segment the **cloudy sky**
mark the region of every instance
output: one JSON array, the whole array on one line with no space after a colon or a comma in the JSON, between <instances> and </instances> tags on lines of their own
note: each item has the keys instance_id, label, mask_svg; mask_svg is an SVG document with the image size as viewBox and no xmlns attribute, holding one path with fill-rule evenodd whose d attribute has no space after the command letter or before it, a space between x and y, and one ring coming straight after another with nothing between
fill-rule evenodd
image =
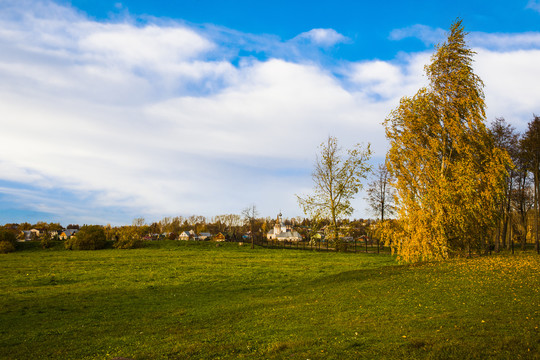
<instances>
[{"instance_id":1,"label":"cloudy sky","mask_svg":"<svg viewBox=\"0 0 540 360\"><path fill-rule=\"evenodd\" d=\"M503 116L520 131L540 108L540 0L499 1L459 0L450 2L410 1L361 2L357 1L253 1L187 0L183 1L103 0L0 0L0 223L44 220L68 223L122 224L142 215L149 222L169 216L198 214L208 216L237 212L254 203L262 216L274 216L280 209L286 217L302 215L294 194L309 193L312 185L311 174L318 145L330 135L336 136L345 148L357 143L372 143L374 165L383 160L387 146L381 123L404 95L413 95L425 82L423 67L428 62L436 44L444 41L447 29L458 16L464 20L470 46L477 52L475 70L485 83L488 122ZM369 217L361 192L355 202L355 217Z\"/></svg>"}]
</instances>

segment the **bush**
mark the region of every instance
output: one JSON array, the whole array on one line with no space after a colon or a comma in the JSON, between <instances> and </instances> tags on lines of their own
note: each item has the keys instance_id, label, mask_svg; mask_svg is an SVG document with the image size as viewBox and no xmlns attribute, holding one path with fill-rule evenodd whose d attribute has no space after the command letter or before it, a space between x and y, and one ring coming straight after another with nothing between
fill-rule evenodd
<instances>
[{"instance_id":1,"label":"bush","mask_svg":"<svg viewBox=\"0 0 540 360\"><path fill-rule=\"evenodd\" d=\"M85 225L77 232L75 236L67 240L66 239L65 247L66 249L75 250L95 250L104 248L106 244L106 239L105 232L102 226L94 225Z\"/></svg>"},{"instance_id":2,"label":"bush","mask_svg":"<svg viewBox=\"0 0 540 360\"><path fill-rule=\"evenodd\" d=\"M4 230L0 230L0 253L7 253L15 251L15 245L17 240L15 234L9 231Z\"/></svg>"},{"instance_id":3,"label":"bush","mask_svg":"<svg viewBox=\"0 0 540 360\"><path fill-rule=\"evenodd\" d=\"M16 236L13 232L6 230L0 230L0 241L6 241L12 244L13 245L15 245L17 240L16 237Z\"/></svg>"},{"instance_id":4,"label":"bush","mask_svg":"<svg viewBox=\"0 0 540 360\"><path fill-rule=\"evenodd\" d=\"M116 236L115 235L116 240L113 246L118 249L129 249L138 248L142 247L143 243L139 230L135 227L126 226L117 231Z\"/></svg>"},{"instance_id":5,"label":"bush","mask_svg":"<svg viewBox=\"0 0 540 360\"><path fill-rule=\"evenodd\" d=\"M15 250L15 248L13 244L7 241L0 241L0 253L5 254L5 253L14 252Z\"/></svg>"},{"instance_id":6,"label":"bush","mask_svg":"<svg viewBox=\"0 0 540 360\"><path fill-rule=\"evenodd\" d=\"M47 249L51 247L52 245L52 238L49 234L45 234L41 236L40 240L40 244L43 249Z\"/></svg>"}]
</instances>

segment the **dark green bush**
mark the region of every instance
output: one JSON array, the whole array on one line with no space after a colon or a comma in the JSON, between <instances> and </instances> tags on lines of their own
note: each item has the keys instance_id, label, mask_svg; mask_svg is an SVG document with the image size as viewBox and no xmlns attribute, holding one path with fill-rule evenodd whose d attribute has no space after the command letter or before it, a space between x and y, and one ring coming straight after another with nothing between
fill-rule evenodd
<instances>
[{"instance_id":1,"label":"dark green bush","mask_svg":"<svg viewBox=\"0 0 540 360\"><path fill-rule=\"evenodd\" d=\"M98 225L85 225L77 232L75 236L65 241L65 245L66 249L75 250L92 250L103 249L106 244L106 239L105 232L103 227Z\"/></svg>"},{"instance_id":2,"label":"dark green bush","mask_svg":"<svg viewBox=\"0 0 540 360\"><path fill-rule=\"evenodd\" d=\"M48 234L43 234L40 238L40 244L43 249L47 249L51 247L52 245L52 237Z\"/></svg>"},{"instance_id":3,"label":"dark green bush","mask_svg":"<svg viewBox=\"0 0 540 360\"><path fill-rule=\"evenodd\" d=\"M13 232L5 230L0 230L0 253L7 253L15 251L15 247L16 241L17 241L16 236Z\"/></svg>"},{"instance_id":4,"label":"dark green bush","mask_svg":"<svg viewBox=\"0 0 540 360\"><path fill-rule=\"evenodd\" d=\"M0 241L0 253L5 254L5 253L14 252L15 250L15 248L13 244L7 241Z\"/></svg>"}]
</instances>

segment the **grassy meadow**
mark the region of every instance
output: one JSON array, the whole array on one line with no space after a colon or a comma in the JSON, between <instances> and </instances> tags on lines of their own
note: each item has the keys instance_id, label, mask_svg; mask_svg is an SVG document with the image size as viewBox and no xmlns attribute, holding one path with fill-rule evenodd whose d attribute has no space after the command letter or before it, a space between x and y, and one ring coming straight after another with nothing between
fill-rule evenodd
<instances>
[{"instance_id":1,"label":"grassy meadow","mask_svg":"<svg viewBox=\"0 0 540 360\"><path fill-rule=\"evenodd\" d=\"M0 255L0 359L110 359L121 356L136 359L460 359L531 359L540 358L540 256L533 253L510 254L416 265L399 265L391 256L383 254L350 254L241 247L233 243L218 247L212 242L150 242L144 249L130 250L66 251L58 244L53 249L41 250L31 243L15 253Z\"/></svg>"}]
</instances>

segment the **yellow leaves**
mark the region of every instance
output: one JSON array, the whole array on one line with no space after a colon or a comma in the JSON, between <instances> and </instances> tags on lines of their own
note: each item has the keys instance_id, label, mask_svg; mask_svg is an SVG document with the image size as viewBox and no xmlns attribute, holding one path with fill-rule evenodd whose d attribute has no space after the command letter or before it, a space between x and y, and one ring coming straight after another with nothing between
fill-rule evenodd
<instances>
[{"instance_id":1,"label":"yellow leaves","mask_svg":"<svg viewBox=\"0 0 540 360\"><path fill-rule=\"evenodd\" d=\"M481 246L478 241L494 223L497 202L504 192L504 178L509 160L507 155L493 149L490 136L484 124L483 82L471 71L472 52L465 46L462 22L457 22L452 28L448 41L438 49L426 71L430 81L430 86L419 90L415 96L402 98L399 105L385 121L386 133L391 145L387 158L390 170L396 181L398 215L402 224L400 230L394 232L394 248L402 260L409 261L440 259L448 257L450 253Z\"/></svg>"}]
</instances>

